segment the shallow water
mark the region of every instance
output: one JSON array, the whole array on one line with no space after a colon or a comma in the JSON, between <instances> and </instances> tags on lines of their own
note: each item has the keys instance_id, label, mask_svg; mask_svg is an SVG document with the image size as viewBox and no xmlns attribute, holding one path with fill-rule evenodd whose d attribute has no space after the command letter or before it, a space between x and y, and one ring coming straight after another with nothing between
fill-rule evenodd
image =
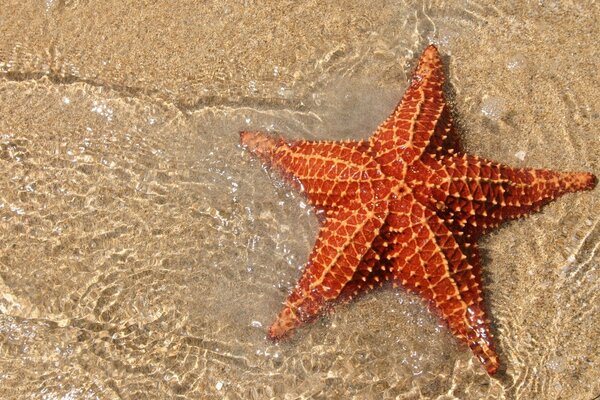
<instances>
[{"instance_id":1,"label":"shallow water","mask_svg":"<svg viewBox=\"0 0 600 400\"><path fill-rule=\"evenodd\" d=\"M550 399L591 399L600 392L600 304L599 300L600 190L565 196L528 219L510 223L482 240L487 301L494 320L496 341L505 370L493 379L487 376L468 348L458 343L416 297L390 289L376 291L299 330L292 339L275 345L265 337L266 330L295 281L315 239L319 221L303 199L238 146L238 130L247 129L273 130L290 137L318 139L366 138L399 100L417 56L428 42L437 44L448 66L450 95L466 149L472 153L513 165L600 172L599 52L595 43L600 34L598 5L581 1L509 2L372 2L271 2L239 1L192 5L185 1L155 2L61 0L7 1L0 12L0 398L84 399L143 398L251 398Z\"/></svg>"}]
</instances>

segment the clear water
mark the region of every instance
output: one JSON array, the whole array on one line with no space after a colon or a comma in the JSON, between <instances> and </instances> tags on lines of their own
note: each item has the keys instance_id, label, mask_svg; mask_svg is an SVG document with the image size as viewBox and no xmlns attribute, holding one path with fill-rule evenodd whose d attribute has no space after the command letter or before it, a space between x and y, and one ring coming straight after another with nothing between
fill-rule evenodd
<instances>
[{"instance_id":1,"label":"clear water","mask_svg":"<svg viewBox=\"0 0 600 400\"><path fill-rule=\"evenodd\" d=\"M451 98L466 148L473 153L514 165L600 172L599 52L595 43L600 34L600 9L591 2L570 1L510 2L302 2L223 1L207 4L69 0L7 1L0 12L0 398L80 399L197 398L256 399L270 398L529 399L590 399L600 393L600 256L600 190L566 196L529 219L508 224L482 241L487 300L493 317L497 344L506 371L490 379L465 346L459 344L417 298L391 289L376 291L299 330L292 339L274 345L265 336L266 330L298 276L314 240L319 222L304 200L238 146L238 131L248 128L277 131L288 137L323 139L366 138L399 100L418 54L429 41L438 45L448 67Z\"/></svg>"}]
</instances>

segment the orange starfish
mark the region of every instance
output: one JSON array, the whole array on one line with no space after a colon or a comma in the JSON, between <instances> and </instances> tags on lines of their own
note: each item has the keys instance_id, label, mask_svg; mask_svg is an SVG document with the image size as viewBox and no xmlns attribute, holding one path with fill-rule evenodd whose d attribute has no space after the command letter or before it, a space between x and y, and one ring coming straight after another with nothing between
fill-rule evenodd
<instances>
[{"instance_id":1,"label":"orange starfish","mask_svg":"<svg viewBox=\"0 0 600 400\"><path fill-rule=\"evenodd\" d=\"M596 182L595 175L583 172L570 173L536 169L517 169L463 153L453 126L451 112L442 92L444 76L438 50L431 44L422 54L405 95L390 117L382 123L367 141L286 141L263 133L241 132L241 142L265 162L279 170L291 183L304 192L309 203L325 215L316 243L301 277L269 331L270 338L281 338L295 328L315 318L332 302L349 299L389 281L421 296L446 323L453 334L468 345L490 374L497 372L499 365L485 311L481 280L481 265L477 242L480 237L506 220L517 218L536 211L545 204L565 193L592 189Z\"/></svg>"}]
</instances>

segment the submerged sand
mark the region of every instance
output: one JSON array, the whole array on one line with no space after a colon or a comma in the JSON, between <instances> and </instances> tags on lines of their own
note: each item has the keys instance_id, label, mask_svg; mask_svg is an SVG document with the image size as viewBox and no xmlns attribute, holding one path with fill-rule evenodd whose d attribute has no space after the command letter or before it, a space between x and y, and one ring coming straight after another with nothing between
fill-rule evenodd
<instances>
[{"instance_id":1,"label":"submerged sand","mask_svg":"<svg viewBox=\"0 0 600 400\"><path fill-rule=\"evenodd\" d=\"M600 146L599 7L591 1L500 2L496 1L442 3L357 1L343 2L157 2L61 0L8 1L0 11L0 398L79 399L248 398L551 399L591 399L600 394L600 190L566 196L530 218L506 225L481 241L487 297L504 371L489 378L466 346L460 345L417 298L391 289L376 291L299 330L292 339L276 345L265 338L266 329L298 276L315 238L319 222L304 200L237 145L241 129L275 130L289 137L336 139L367 137L399 100L418 53L430 42L437 44L448 66L450 96L467 150L511 165L600 172Z\"/></svg>"}]
</instances>

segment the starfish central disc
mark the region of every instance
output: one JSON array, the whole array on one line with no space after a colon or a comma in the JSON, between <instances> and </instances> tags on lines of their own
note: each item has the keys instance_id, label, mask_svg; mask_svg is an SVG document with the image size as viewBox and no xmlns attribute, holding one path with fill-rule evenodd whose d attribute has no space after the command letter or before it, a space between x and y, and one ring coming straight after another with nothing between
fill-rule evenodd
<instances>
[{"instance_id":1,"label":"starfish central disc","mask_svg":"<svg viewBox=\"0 0 600 400\"><path fill-rule=\"evenodd\" d=\"M347 300L390 281L424 298L432 310L444 320L452 333L468 345L490 375L498 371L499 363L485 310L481 278L481 264L477 243L479 237L505 221L521 217L538 210L545 204L566 193L592 189L597 182L593 174L582 172L559 172L537 169L517 169L463 153L454 129L451 112L443 94L444 73L437 49L430 45L424 51L403 98L390 116L382 123L367 141L286 141L261 132L241 132L241 142L264 162L275 168L293 185L304 193L310 204L324 213L325 217L314 247L302 275L269 331L271 338L281 338L297 327L317 317L330 303Z\"/></svg>"}]
</instances>

